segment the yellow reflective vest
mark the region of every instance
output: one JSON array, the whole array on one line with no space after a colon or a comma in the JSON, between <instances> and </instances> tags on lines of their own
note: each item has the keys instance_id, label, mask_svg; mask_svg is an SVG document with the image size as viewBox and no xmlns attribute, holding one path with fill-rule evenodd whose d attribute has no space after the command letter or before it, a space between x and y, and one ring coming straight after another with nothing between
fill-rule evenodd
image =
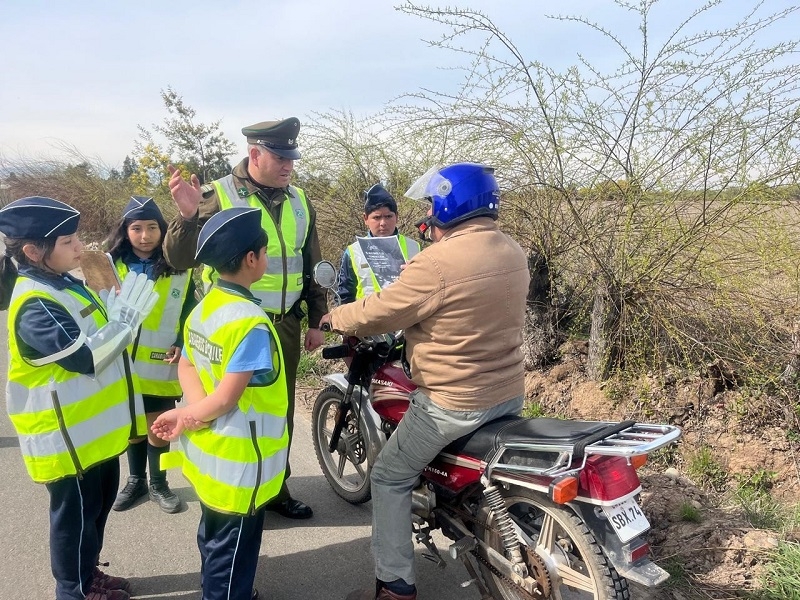
<instances>
[{"instance_id":1,"label":"yellow reflective vest","mask_svg":"<svg viewBox=\"0 0 800 600\"><path fill-rule=\"evenodd\" d=\"M357 285L355 295L355 299L359 299L381 290L381 287L371 268L363 252L360 244L356 241L348 247L349 254ZM397 236L399 245L403 256L407 261L414 256L420 251L420 244L414 240L410 239L403 235L399 234Z\"/></svg>"},{"instance_id":2,"label":"yellow reflective vest","mask_svg":"<svg viewBox=\"0 0 800 600\"><path fill-rule=\"evenodd\" d=\"M303 259L302 250L308 237L310 226L310 210L303 190L292 185L287 188L287 198L283 204L280 217L280 224L276 222L271 213L264 207L256 194L240 197L231 174L212 183L218 197L221 210L233 207L252 207L260 209L262 213L262 227L268 236L267 255L268 263L265 275L250 288L253 295L261 301L261 308L266 312L279 315L286 314L296 302L300 299L303 287ZM207 290L217 275L207 265L202 273Z\"/></svg>"},{"instance_id":3,"label":"yellow reflective vest","mask_svg":"<svg viewBox=\"0 0 800 600\"><path fill-rule=\"evenodd\" d=\"M17 340L16 322L18 313L23 303L33 298L43 298L62 305L76 321L82 333L78 343L108 323L102 302L89 290L95 302L70 289L60 290L21 275L17 280L9 307L8 322L10 356L7 389L7 403L10 419L19 437L21 451L28 473L35 482L48 483L69 476L80 476L91 467L123 453L127 448L129 438L146 435L147 427L141 395L126 352L122 354L104 370L91 376L66 370L54 362L26 359L21 356Z\"/></svg>"},{"instance_id":4,"label":"yellow reflective vest","mask_svg":"<svg viewBox=\"0 0 800 600\"><path fill-rule=\"evenodd\" d=\"M190 283L192 273L191 269L182 273L159 277L155 282L154 290L158 293L158 300L153 309L143 322L135 340L128 349L135 366L136 375L139 379L142 394L163 397L181 397L182 391L178 380L177 363L172 364L165 362L166 352L174 343L180 332L180 318ZM119 258L115 263L121 281L127 274L130 268Z\"/></svg>"},{"instance_id":5,"label":"yellow reflective vest","mask_svg":"<svg viewBox=\"0 0 800 600\"><path fill-rule=\"evenodd\" d=\"M245 515L252 514L276 495L282 486L287 458L289 441L286 419L288 400L282 353L275 330L263 311L250 300L214 286L191 313L184 329L184 348L189 359L196 368L206 393L210 394L222 380L233 352L253 328L262 325L269 330L272 342L273 371L270 380L263 385L247 387L235 408L211 422L208 427L197 431L184 431L179 440L179 450L169 452L161 458L162 468L182 467L182 472L192 484L200 500L207 506L220 512Z\"/></svg>"}]
</instances>

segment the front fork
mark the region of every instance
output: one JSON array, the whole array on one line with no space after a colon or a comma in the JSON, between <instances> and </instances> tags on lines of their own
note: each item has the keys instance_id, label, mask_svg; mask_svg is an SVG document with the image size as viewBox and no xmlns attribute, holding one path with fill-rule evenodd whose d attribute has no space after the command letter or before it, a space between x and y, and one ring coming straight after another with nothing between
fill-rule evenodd
<instances>
[{"instance_id":1,"label":"front fork","mask_svg":"<svg viewBox=\"0 0 800 600\"><path fill-rule=\"evenodd\" d=\"M331 454L337 450L339 441L347 419L348 414L353 406L352 398L354 387L354 383L349 383L343 399L337 410L335 419L334 428L330 440L328 450Z\"/></svg>"},{"instance_id":2,"label":"front fork","mask_svg":"<svg viewBox=\"0 0 800 600\"><path fill-rule=\"evenodd\" d=\"M327 384L332 385L341 391L344 397L335 417L334 427L328 449L332 453L336 451L347 421L347 417L350 410L356 411L360 432L366 446L368 464L373 464L387 439L380 426L381 420L370 404L366 391L362 387L359 393L355 389L355 385L350 384L342 372L324 376L324 380Z\"/></svg>"}]
</instances>

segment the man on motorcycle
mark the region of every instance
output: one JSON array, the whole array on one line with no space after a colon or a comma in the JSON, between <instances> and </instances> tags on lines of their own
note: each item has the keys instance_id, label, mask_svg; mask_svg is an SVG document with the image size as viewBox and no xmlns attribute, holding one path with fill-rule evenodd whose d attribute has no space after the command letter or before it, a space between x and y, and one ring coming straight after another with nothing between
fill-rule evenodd
<instances>
[{"instance_id":1,"label":"man on motorcycle","mask_svg":"<svg viewBox=\"0 0 800 600\"><path fill-rule=\"evenodd\" d=\"M416 595L410 495L422 471L445 446L489 421L508 414L518 414L523 406L524 384L521 345L529 278L526 256L518 244L496 226L500 191L491 169L479 164L460 163L427 171L405 195L432 203L427 216L416 225L434 243L410 260L397 281L382 291L334 309L322 318L332 329L349 335L364 336L404 329L411 377L418 388L411 396L409 409L379 455L371 474L373 509L372 547L376 562L376 589L354 591L346 600L414 600Z\"/></svg>"}]
</instances>

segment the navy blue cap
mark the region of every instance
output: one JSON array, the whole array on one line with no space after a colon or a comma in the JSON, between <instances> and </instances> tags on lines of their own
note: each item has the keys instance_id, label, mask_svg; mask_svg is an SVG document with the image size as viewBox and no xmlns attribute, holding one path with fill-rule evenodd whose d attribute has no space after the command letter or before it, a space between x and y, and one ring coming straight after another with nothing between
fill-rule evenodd
<instances>
[{"instance_id":1,"label":"navy blue cap","mask_svg":"<svg viewBox=\"0 0 800 600\"><path fill-rule=\"evenodd\" d=\"M380 183L377 183L364 192L364 212L367 216L372 212L382 207L386 207L395 214L397 213L397 205L395 200L392 196Z\"/></svg>"},{"instance_id":2,"label":"navy blue cap","mask_svg":"<svg viewBox=\"0 0 800 600\"><path fill-rule=\"evenodd\" d=\"M80 212L65 203L47 197L26 197L12 202L0 209L0 231L10 238L25 239L43 239L74 234L78 227Z\"/></svg>"},{"instance_id":3,"label":"navy blue cap","mask_svg":"<svg viewBox=\"0 0 800 600\"><path fill-rule=\"evenodd\" d=\"M261 222L261 209L246 207L234 207L216 213L205 223L199 234L195 259L216 268L222 265L249 247L258 237L262 231Z\"/></svg>"},{"instance_id":4,"label":"navy blue cap","mask_svg":"<svg viewBox=\"0 0 800 600\"><path fill-rule=\"evenodd\" d=\"M160 222L165 222L162 214L154 199L150 197L140 196L131 196L130 200L124 209L122 217L126 220L154 220Z\"/></svg>"}]
</instances>

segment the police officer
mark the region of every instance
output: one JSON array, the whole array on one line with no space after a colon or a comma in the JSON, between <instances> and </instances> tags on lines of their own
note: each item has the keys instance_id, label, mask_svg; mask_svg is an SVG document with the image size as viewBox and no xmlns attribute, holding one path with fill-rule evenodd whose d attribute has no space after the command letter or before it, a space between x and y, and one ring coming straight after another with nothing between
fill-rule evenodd
<instances>
[{"instance_id":1,"label":"police officer","mask_svg":"<svg viewBox=\"0 0 800 600\"><path fill-rule=\"evenodd\" d=\"M284 354L289 402L287 417L290 437L293 430L296 374L301 350L301 320L304 313L300 303L305 300L308 310L308 328L304 343L305 351L312 351L324 343L324 335L319 329L319 320L327 311L326 292L312 280L312 268L321 258L316 227L316 214L302 189L289 184L295 161L301 157L297 144L300 122L296 117L283 120L258 123L242 129L248 143L248 156L234 167L231 174L202 187L195 174L187 183L178 170L171 167L170 192L180 212L169 225L164 244L164 251L168 261L175 269L185 269L196 265L194 251L200 230L209 218L222 209L238 206L250 206L261 210L261 224L268 236L267 271L260 281L252 285L252 292L261 302L261 307L272 321L280 339ZM313 516L311 508L291 496L285 482L280 493L267 508L289 518L304 519ZM210 283L216 278L213 269L207 267L203 276ZM286 478L291 473L287 461Z\"/></svg>"},{"instance_id":2,"label":"police officer","mask_svg":"<svg viewBox=\"0 0 800 600\"><path fill-rule=\"evenodd\" d=\"M397 205L394 198L379 182L364 192L364 222L367 228L369 237L380 237L397 236L401 251L406 262L420 251L419 243L399 233L397 227ZM342 256L338 282L338 295L341 304L345 304L380 290L381 286L371 269L357 240L346 248Z\"/></svg>"}]
</instances>

